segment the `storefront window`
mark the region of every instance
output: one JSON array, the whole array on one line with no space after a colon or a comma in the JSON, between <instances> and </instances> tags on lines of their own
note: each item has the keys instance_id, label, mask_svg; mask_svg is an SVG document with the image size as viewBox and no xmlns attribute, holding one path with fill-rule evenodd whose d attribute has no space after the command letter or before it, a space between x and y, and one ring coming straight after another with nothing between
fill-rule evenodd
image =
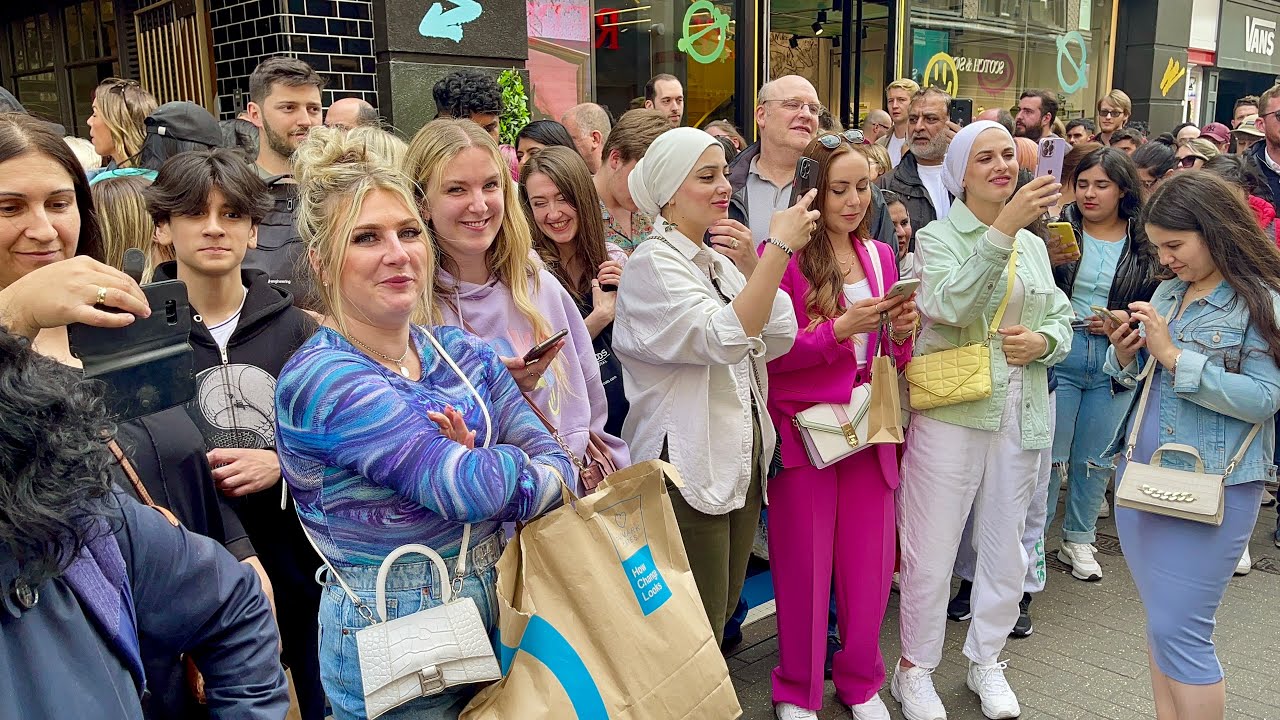
<instances>
[{"instance_id":1,"label":"storefront window","mask_svg":"<svg viewBox=\"0 0 1280 720\"><path fill-rule=\"evenodd\" d=\"M529 57L526 65L531 81L534 116L559 119L567 109L590 98L591 29L592 25L590 0L526 0Z\"/></svg>"},{"instance_id":2,"label":"storefront window","mask_svg":"<svg viewBox=\"0 0 1280 720\"><path fill-rule=\"evenodd\" d=\"M702 126L712 120L733 118L735 75L735 21L737 10L733 0L646 0L647 4L623 3L608 4L608 0L597 0L593 15L595 63L596 101L609 108L615 117L633 107L642 106L645 85L653 75L667 73L681 79L685 95L685 125Z\"/></svg>"},{"instance_id":3,"label":"storefront window","mask_svg":"<svg viewBox=\"0 0 1280 720\"><path fill-rule=\"evenodd\" d=\"M1013 108L1024 89L1044 89L1058 95L1061 119L1094 115L1095 100L1110 89L1104 86L1111 62L1111 24L1113 0L980 0L975 3L930 0L910 7L909 29L911 78L924 85L939 85L955 96L974 99L975 112L994 107Z\"/></svg>"}]
</instances>

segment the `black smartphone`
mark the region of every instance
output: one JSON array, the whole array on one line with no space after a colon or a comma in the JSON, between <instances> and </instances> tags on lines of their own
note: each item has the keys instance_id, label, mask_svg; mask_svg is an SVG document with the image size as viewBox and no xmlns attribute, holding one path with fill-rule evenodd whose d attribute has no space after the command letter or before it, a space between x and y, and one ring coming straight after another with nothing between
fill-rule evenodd
<instances>
[{"instance_id":1,"label":"black smartphone","mask_svg":"<svg viewBox=\"0 0 1280 720\"><path fill-rule=\"evenodd\" d=\"M528 363L540 358L548 352L555 343L567 336L568 330L562 329L542 342L535 345L523 356L523 362Z\"/></svg>"},{"instance_id":2,"label":"black smartphone","mask_svg":"<svg viewBox=\"0 0 1280 720\"><path fill-rule=\"evenodd\" d=\"M797 162L789 206L793 206L809 191L817 187L819 171L818 161L802 155Z\"/></svg>"},{"instance_id":3,"label":"black smartphone","mask_svg":"<svg viewBox=\"0 0 1280 720\"><path fill-rule=\"evenodd\" d=\"M83 363L85 379L101 381L106 387L105 398L108 410L118 422L128 420L186 403L194 396L195 383L192 347L189 342L192 318L186 287L182 281L172 280L141 286L152 312L149 318L138 318L125 328L102 328L77 323L68 326L70 352Z\"/></svg>"},{"instance_id":4,"label":"black smartphone","mask_svg":"<svg viewBox=\"0 0 1280 720\"><path fill-rule=\"evenodd\" d=\"M950 121L954 122L960 126L964 126L972 122L973 114L973 100L970 98L955 98L951 100L950 109Z\"/></svg>"}]
</instances>

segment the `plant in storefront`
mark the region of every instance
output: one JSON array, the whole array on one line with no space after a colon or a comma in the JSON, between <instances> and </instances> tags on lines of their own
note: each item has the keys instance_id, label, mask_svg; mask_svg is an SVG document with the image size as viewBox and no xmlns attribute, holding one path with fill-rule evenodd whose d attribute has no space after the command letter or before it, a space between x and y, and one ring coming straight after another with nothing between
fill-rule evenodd
<instances>
[{"instance_id":1,"label":"plant in storefront","mask_svg":"<svg viewBox=\"0 0 1280 720\"><path fill-rule=\"evenodd\" d=\"M500 119L500 136L503 143L514 146L519 132L530 120L529 101L522 78L516 69L508 69L500 73L498 83L501 90L503 113Z\"/></svg>"}]
</instances>

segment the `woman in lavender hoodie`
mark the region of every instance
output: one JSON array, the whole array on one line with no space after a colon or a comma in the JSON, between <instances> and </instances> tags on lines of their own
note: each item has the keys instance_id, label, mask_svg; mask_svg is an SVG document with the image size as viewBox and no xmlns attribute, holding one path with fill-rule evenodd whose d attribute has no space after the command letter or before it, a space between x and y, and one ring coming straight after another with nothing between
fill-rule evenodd
<instances>
[{"instance_id":1,"label":"woman in lavender hoodie","mask_svg":"<svg viewBox=\"0 0 1280 720\"><path fill-rule=\"evenodd\" d=\"M406 160L406 172L417 184L421 213L429 225L440 256L434 293L445 323L458 326L487 340L510 370L519 386L555 427L577 461L583 459L592 430L605 441L618 468L631 464L628 449L622 440L605 432L608 407L590 334L573 299L533 254L531 229L520 205L518 192L491 137L473 123L463 120L434 120L412 139ZM527 363L521 359L530 348L565 328L570 333L541 358Z\"/></svg>"}]
</instances>

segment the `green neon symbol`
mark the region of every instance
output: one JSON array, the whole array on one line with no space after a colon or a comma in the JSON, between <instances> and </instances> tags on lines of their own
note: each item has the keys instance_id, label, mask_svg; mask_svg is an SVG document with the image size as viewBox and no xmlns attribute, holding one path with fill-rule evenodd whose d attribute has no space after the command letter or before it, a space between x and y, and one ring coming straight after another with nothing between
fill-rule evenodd
<instances>
[{"instance_id":1,"label":"green neon symbol","mask_svg":"<svg viewBox=\"0 0 1280 720\"><path fill-rule=\"evenodd\" d=\"M677 41L677 49L686 53L692 60L704 64L708 64L718 59L724 53L730 20L729 15L721 11L709 0L695 0L686 11L683 21L683 37ZM696 50L694 43L713 29L719 29L719 42L710 53L704 54ZM691 25L695 16L703 12L709 12L711 19L707 24L699 24L698 29L691 33Z\"/></svg>"}]
</instances>

